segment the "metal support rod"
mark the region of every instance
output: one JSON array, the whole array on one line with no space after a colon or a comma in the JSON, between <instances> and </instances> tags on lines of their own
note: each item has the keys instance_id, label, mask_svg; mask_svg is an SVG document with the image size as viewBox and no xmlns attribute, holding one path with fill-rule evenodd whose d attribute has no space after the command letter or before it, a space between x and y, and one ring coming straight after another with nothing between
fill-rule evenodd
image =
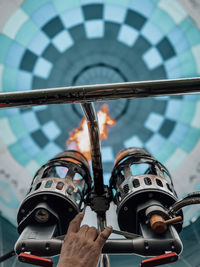
<instances>
[{"instance_id":1,"label":"metal support rod","mask_svg":"<svg viewBox=\"0 0 200 267\"><path fill-rule=\"evenodd\" d=\"M110 267L110 263L109 256L108 254L102 254L101 256L100 263L100 267Z\"/></svg>"},{"instance_id":2,"label":"metal support rod","mask_svg":"<svg viewBox=\"0 0 200 267\"><path fill-rule=\"evenodd\" d=\"M97 219L98 227L99 231L103 231L105 229L106 225L106 213L102 214L104 215L101 214L101 217L98 213L97 215ZM109 256L110 255L104 254L101 255L100 263L100 267L110 267L110 263Z\"/></svg>"},{"instance_id":3,"label":"metal support rod","mask_svg":"<svg viewBox=\"0 0 200 267\"><path fill-rule=\"evenodd\" d=\"M13 250L9 252L0 257L0 262L2 262L16 255L16 252Z\"/></svg>"},{"instance_id":4,"label":"metal support rod","mask_svg":"<svg viewBox=\"0 0 200 267\"><path fill-rule=\"evenodd\" d=\"M97 214L97 225L98 223L97 228L101 231L103 231L106 227L106 214L105 212L103 216L101 213L101 216Z\"/></svg>"},{"instance_id":5,"label":"metal support rod","mask_svg":"<svg viewBox=\"0 0 200 267\"><path fill-rule=\"evenodd\" d=\"M75 86L35 90L12 92L4 93L0 93L0 108L13 107L35 106L42 105L52 104L67 103L84 103L89 102L100 101L113 100L123 98L140 98L144 97L165 96L175 95L190 94L200 93L200 78L187 78L183 79L159 80L150 81L130 82L97 85Z\"/></svg>"},{"instance_id":6,"label":"metal support rod","mask_svg":"<svg viewBox=\"0 0 200 267\"><path fill-rule=\"evenodd\" d=\"M90 140L91 152L92 165L94 181L94 188L97 195L101 195L104 193L103 172L101 154L101 147L99 133L99 129L98 120L93 103L84 103L86 104L81 104L83 110L87 121L88 127L89 136ZM103 214L97 214L97 218L98 228L102 232L106 226L106 215L105 213ZM109 255L105 254L101 256L100 263L100 267L110 267Z\"/></svg>"},{"instance_id":7,"label":"metal support rod","mask_svg":"<svg viewBox=\"0 0 200 267\"><path fill-rule=\"evenodd\" d=\"M95 110L94 105L91 103L86 103L81 105L85 115L87 122L90 141L91 151L91 155L93 174L94 184L94 188L97 195L101 195L104 193L103 172L102 166L101 149L99 133L99 129L98 120Z\"/></svg>"}]
</instances>

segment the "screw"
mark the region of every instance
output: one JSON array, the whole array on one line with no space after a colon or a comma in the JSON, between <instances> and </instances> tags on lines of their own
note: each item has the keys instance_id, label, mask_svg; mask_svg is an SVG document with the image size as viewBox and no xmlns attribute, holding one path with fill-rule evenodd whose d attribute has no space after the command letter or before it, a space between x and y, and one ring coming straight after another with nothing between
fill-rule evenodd
<instances>
[{"instance_id":1,"label":"screw","mask_svg":"<svg viewBox=\"0 0 200 267\"><path fill-rule=\"evenodd\" d=\"M145 241L144 244L146 250L150 249L149 248L149 245L147 241Z\"/></svg>"},{"instance_id":2,"label":"screw","mask_svg":"<svg viewBox=\"0 0 200 267\"><path fill-rule=\"evenodd\" d=\"M154 197L153 196L153 193L149 193L148 196L150 198Z\"/></svg>"},{"instance_id":3,"label":"screw","mask_svg":"<svg viewBox=\"0 0 200 267\"><path fill-rule=\"evenodd\" d=\"M21 213L25 213L25 210L23 209L21 209Z\"/></svg>"},{"instance_id":4,"label":"screw","mask_svg":"<svg viewBox=\"0 0 200 267\"><path fill-rule=\"evenodd\" d=\"M71 212L74 210L72 208L68 208L68 211Z\"/></svg>"},{"instance_id":5,"label":"screw","mask_svg":"<svg viewBox=\"0 0 200 267\"><path fill-rule=\"evenodd\" d=\"M25 245L26 244L22 243L21 250L24 251L25 251Z\"/></svg>"},{"instance_id":6,"label":"screw","mask_svg":"<svg viewBox=\"0 0 200 267\"><path fill-rule=\"evenodd\" d=\"M124 211L128 211L128 207L125 206L124 209Z\"/></svg>"},{"instance_id":7,"label":"screw","mask_svg":"<svg viewBox=\"0 0 200 267\"><path fill-rule=\"evenodd\" d=\"M35 214L35 218L37 222L41 223L45 223L49 220L50 216L49 212L45 209L41 208L37 210L36 210Z\"/></svg>"},{"instance_id":8,"label":"screw","mask_svg":"<svg viewBox=\"0 0 200 267\"><path fill-rule=\"evenodd\" d=\"M46 245L45 249L48 250L50 249L49 243L46 243Z\"/></svg>"},{"instance_id":9,"label":"screw","mask_svg":"<svg viewBox=\"0 0 200 267\"><path fill-rule=\"evenodd\" d=\"M170 243L172 251L176 248L175 247L174 242L172 242Z\"/></svg>"},{"instance_id":10,"label":"screw","mask_svg":"<svg viewBox=\"0 0 200 267\"><path fill-rule=\"evenodd\" d=\"M45 201L47 200L47 196L45 194L43 197L44 202Z\"/></svg>"}]
</instances>

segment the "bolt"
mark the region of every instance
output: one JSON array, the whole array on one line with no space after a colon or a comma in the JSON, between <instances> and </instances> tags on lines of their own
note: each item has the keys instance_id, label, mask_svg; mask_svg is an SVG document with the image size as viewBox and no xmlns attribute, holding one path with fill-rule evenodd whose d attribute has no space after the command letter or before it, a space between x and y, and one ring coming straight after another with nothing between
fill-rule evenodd
<instances>
[{"instance_id":1,"label":"bolt","mask_svg":"<svg viewBox=\"0 0 200 267\"><path fill-rule=\"evenodd\" d=\"M71 212L74 210L72 208L68 208L68 211Z\"/></svg>"},{"instance_id":2,"label":"bolt","mask_svg":"<svg viewBox=\"0 0 200 267\"><path fill-rule=\"evenodd\" d=\"M145 241L144 244L146 250L150 249L149 248L149 245L147 241Z\"/></svg>"},{"instance_id":3,"label":"bolt","mask_svg":"<svg viewBox=\"0 0 200 267\"><path fill-rule=\"evenodd\" d=\"M153 193L149 193L148 196L150 198L154 197L153 196Z\"/></svg>"},{"instance_id":4,"label":"bolt","mask_svg":"<svg viewBox=\"0 0 200 267\"><path fill-rule=\"evenodd\" d=\"M128 211L128 207L125 206L124 209L124 211Z\"/></svg>"},{"instance_id":5,"label":"bolt","mask_svg":"<svg viewBox=\"0 0 200 267\"><path fill-rule=\"evenodd\" d=\"M21 213L25 213L25 210L23 209L21 209Z\"/></svg>"},{"instance_id":6,"label":"bolt","mask_svg":"<svg viewBox=\"0 0 200 267\"><path fill-rule=\"evenodd\" d=\"M25 245L26 244L22 243L21 250L24 251L25 251Z\"/></svg>"},{"instance_id":7,"label":"bolt","mask_svg":"<svg viewBox=\"0 0 200 267\"><path fill-rule=\"evenodd\" d=\"M44 202L45 201L47 200L47 196L45 194L43 197Z\"/></svg>"},{"instance_id":8,"label":"bolt","mask_svg":"<svg viewBox=\"0 0 200 267\"><path fill-rule=\"evenodd\" d=\"M50 216L49 212L45 209L41 208L37 210L36 210L35 214L35 218L37 222L41 223L45 223L49 220Z\"/></svg>"}]
</instances>

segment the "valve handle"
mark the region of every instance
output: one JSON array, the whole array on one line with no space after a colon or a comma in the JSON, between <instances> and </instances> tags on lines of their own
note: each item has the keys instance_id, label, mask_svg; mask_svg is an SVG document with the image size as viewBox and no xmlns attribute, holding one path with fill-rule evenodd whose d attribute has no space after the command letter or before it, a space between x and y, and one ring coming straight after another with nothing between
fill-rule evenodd
<instances>
[{"instance_id":1,"label":"valve handle","mask_svg":"<svg viewBox=\"0 0 200 267\"><path fill-rule=\"evenodd\" d=\"M180 216L178 216L173 218L172 218L165 221L166 224L171 224L179 222L180 222L184 219Z\"/></svg>"},{"instance_id":2,"label":"valve handle","mask_svg":"<svg viewBox=\"0 0 200 267\"><path fill-rule=\"evenodd\" d=\"M152 267L165 264L174 262L178 260L178 256L177 253L173 252L169 253L168 253L161 255L148 259L142 261L140 266L143 267Z\"/></svg>"},{"instance_id":3,"label":"valve handle","mask_svg":"<svg viewBox=\"0 0 200 267\"><path fill-rule=\"evenodd\" d=\"M25 253L20 253L18 257L18 260L24 263L32 264L37 266L48 267L53 267L53 262L51 260L44 258L36 256L31 254Z\"/></svg>"}]
</instances>

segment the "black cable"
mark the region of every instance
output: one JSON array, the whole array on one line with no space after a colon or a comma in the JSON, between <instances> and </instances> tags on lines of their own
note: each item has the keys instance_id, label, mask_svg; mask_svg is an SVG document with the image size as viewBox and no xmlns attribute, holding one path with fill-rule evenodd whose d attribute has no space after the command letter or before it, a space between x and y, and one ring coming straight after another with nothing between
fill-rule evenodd
<instances>
[{"instance_id":1,"label":"black cable","mask_svg":"<svg viewBox=\"0 0 200 267\"><path fill-rule=\"evenodd\" d=\"M194 192L187 195L187 196L173 204L170 208L168 212L168 213L172 215L177 213L180 209L186 206L196 204L200 204L200 192Z\"/></svg>"},{"instance_id":2,"label":"black cable","mask_svg":"<svg viewBox=\"0 0 200 267\"><path fill-rule=\"evenodd\" d=\"M16 255L16 252L13 250L9 252L0 257L0 262L2 262L10 258L15 255Z\"/></svg>"}]
</instances>

